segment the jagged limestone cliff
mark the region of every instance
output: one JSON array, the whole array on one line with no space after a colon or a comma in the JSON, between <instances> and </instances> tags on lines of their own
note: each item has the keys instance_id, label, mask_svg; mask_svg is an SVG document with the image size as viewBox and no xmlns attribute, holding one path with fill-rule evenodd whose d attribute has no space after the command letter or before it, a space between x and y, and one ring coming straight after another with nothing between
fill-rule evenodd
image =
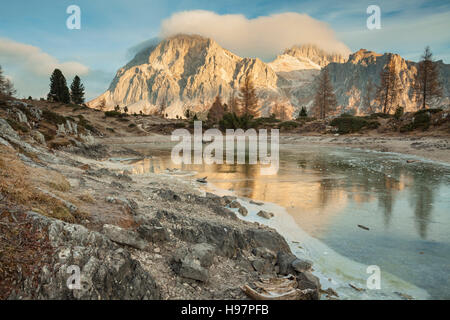
<instances>
[{"instance_id":1,"label":"jagged limestone cliff","mask_svg":"<svg viewBox=\"0 0 450 320\"><path fill-rule=\"evenodd\" d=\"M218 94L226 104L231 95L236 95L247 73L252 75L257 91L260 107L260 114L264 116L270 114L272 106L277 104L285 106L289 116L295 116L302 105L311 108L314 98L315 79L323 68L328 68L339 106L338 112L351 110L358 114L367 113L363 101L370 79L374 93L380 81L380 72L390 59L393 58L402 83L403 91L399 104L409 111L416 110L416 105L412 93L413 80L417 71L416 62L406 60L396 54L388 53L380 54L362 49L348 57L333 53L328 53L312 45L295 46L287 50L272 62L267 64L258 59L242 58L221 47L214 40L194 35L178 35L163 40L158 44L143 49L126 65L117 71L116 75L106 92L89 103L89 107L98 108L104 103L106 110L112 110L117 104L121 107L127 106L130 113L139 112L150 113L159 112L173 118L184 115L186 109L196 112L208 110ZM443 85L444 97L438 101L436 105L445 106L449 105L450 88L450 66L439 61L440 78Z\"/></svg>"}]
</instances>

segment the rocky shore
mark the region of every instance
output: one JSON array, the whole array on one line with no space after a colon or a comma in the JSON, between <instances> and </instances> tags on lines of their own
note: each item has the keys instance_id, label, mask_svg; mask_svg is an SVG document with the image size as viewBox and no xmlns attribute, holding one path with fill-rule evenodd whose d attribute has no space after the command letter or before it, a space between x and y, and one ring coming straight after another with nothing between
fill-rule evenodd
<instances>
[{"instance_id":1,"label":"rocky shore","mask_svg":"<svg viewBox=\"0 0 450 320\"><path fill-rule=\"evenodd\" d=\"M94 138L82 139L73 132L60 133L63 137L77 141L64 148L51 150L42 139L35 139L32 134L19 134L5 119L0 119L0 236L0 299L249 299L241 288L246 285L252 287L254 282L295 275L295 287L301 294L300 299L319 299L321 290L319 280L312 273L312 264L293 255L285 239L274 230L260 224L241 221L230 208L233 197L222 197L199 191L195 181L187 181L163 174L132 175L118 163L103 159L119 155L132 157L137 155L124 148L111 153L105 145L97 145ZM70 286L74 267L80 270L80 287L75 289Z\"/></svg>"}]
</instances>

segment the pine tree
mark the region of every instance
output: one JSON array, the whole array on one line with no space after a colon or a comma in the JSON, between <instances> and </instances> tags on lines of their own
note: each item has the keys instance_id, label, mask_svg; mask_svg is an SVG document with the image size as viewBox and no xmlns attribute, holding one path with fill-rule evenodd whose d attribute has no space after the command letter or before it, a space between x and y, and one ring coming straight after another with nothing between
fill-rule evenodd
<instances>
[{"instance_id":1,"label":"pine tree","mask_svg":"<svg viewBox=\"0 0 450 320\"><path fill-rule=\"evenodd\" d=\"M222 119L225 112L220 96L221 95L218 95L215 100L210 109L207 116L209 121L216 122L220 121Z\"/></svg>"},{"instance_id":2,"label":"pine tree","mask_svg":"<svg viewBox=\"0 0 450 320\"><path fill-rule=\"evenodd\" d=\"M396 69L395 62L391 57L388 64L383 69L380 74L381 79L380 84L377 88L376 100L378 101L382 109L383 113L387 114L398 104L398 100L401 94L402 90L401 82L398 74Z\"/></svg>"},{"instance_id":3,"label":"pine tree","mask_svg":"<svg viewBox=\"0 0 450 320\"><path fill-rule=\"evenodd\" d=\"M15 95L17 91L15 90L12 82L8 79L3 76L3 71L0 65L0 94L2 94L8 96L13 96Z\"/></svg>"},{"instance_id":4,"label":"pine tree","mask_svg":"<svg viewBox=\"0 0 450 320\"><path fill-rule=\"evenodd\" d=\"M50 91L47 97L49 101L50 100L66 103L70 103L70 96L69 89L67 86L66 80L64 76L60 70L59 69L55 69L52 74L50 78Z\"/></svg>"},{"instance_id":5,"label":"pine tree","mask_svg":"<svg viewBox=\"0 0 450 320\"><path fill-rule=\"evenodd\" d=\"M285 106L277 102L274 107L273 106L271 111L274 117L283 121L287 120L288 116L287 115Z\"/></svg>"},{"instance_id":6,"label":"pine tree","mask_svg":"<svg viewBox=\"0 0 450 320\"><path fill-rule=\"evenodd\" d=\"M420 104L422 109L425 109L428 104L429 106L433 99L442 96L442 89L441 85L439 81L439 75L438 71L437 66L433 61L432 57L432 53L429 46L426 46L422 59L419 63L417 69L417 73L415 77L414 86L415 100Z\"/></svg>"},{"instance_id":7,"label":"pine tree","mask_svg":"<svg viewBox=\"0 0 450 320\"><path fill-rule=\"evenodd\" d=\"M76 75L73 80L70 88L71 90L71 98L72 102L76 104L80 104L84 103L85 99L84 98L84 86L81 82L80 78Z\"/></svg>"},{"instance_id":8,"label":"pine tree","mask_svg":"<svg viewBox=\"0 0 450 320\"><path fill-rule=\"evenodd\" d=\"M249 115L254 117L257 116L258 100L256 95L256 91L251 77L248 73L245 78L244 83L240 88L239 99L238 99L241 110L242 115Z\"/></svg>"},{"instance_id":9,"label":"pine tree","mask_svg":"<svg viewBox=\"0 0 450 320\"><path fill-rule=\"evenodd\" d=\"M305 107L303 106L302 105L301 111L299 113L299 117L302 118L306 118L307 116L307 111Z\"/></svg>"},{"instance_id":10,"label":"pine tree","mask_svg":"<svg viewBox=\"0 0 450 320\"><path fill-rule=\"evenodd\" d=\"M373 94L374 88L372 80L369 78L366 88L365 94L363 98L363 105L364 109L370 113L373 113L372 103L371 102L373 98Z\"/></svg>"},{"instance_id":11,"label":"pine tree","mask_svg":"<svg viewBox=\"0 0 450 320\"><path fill-rule=\"evenodd\" d=\"M228 105L228 111L237 115L241 114L240 113L240 109L238 101L235 96L234 91L230 94Z\"/></svg>"},{"instance_id":12,"label":"pine tree","mask_svg":"<svg viewBox=\"0 0 450 320\"><path fill-rule=\"evenodd\" d=\"M328 112L336 108L337 103L335 94L334 94L332 85L329 76L328 70L325 68L322 72L318 79L318 83L314 103L314 107L319 118L324 119Z\"/></svg>"}]
</instances>

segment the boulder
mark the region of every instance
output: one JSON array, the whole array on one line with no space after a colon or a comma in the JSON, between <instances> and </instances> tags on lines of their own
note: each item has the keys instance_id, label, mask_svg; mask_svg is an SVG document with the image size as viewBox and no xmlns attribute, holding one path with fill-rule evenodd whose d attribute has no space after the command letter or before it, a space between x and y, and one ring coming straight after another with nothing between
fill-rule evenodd
<instances>
[{"instance_id":1,"label":"boulder","mask_svg":"<svg viewBox=\"0 0 450 320\"><path fill-rule=\"evenodd\" d=\"M207 282L209 275L208 268L213 264L215 253L215 247L206 243L199 243L201 244L196 244L190 247L182 247L177 249L174 253L172 266L174 271L182 277L200 281L203 282Z\"/></svg>"},{"instance_id":2,"label":"boulder","mask_svg":"<svg viewBox=\"0 0 450 320\"><path fill-rule=\"evenodd\" d=\"M292 262L296 260L297 258L294 254L281 251L279 251L277 255L277 264L279 267L279 273L282 275L294 274L294 270L292 266Z\"/></svg>"},{"instance_id":3,"label":"boulder","mask_svg":"<svg viewBox=\"0 0 450 320\"><path fill-rule=\"evenodd\" d=\"M240 207L238 211L242 216L247 216L248 214L248 210L244 207Z\"/></svg>"},{"instance_id":4,"label":"boulder","mask_svg":"<svg viewBox=\"0 0 450 320\"><path fill-rule=\"evenodd\" d=\"M19 139L19 135L17 133L9 124L5 119L0 118L0 135L4 136L8 136L12 137L16 139Z\"/></svg>"},{"instance_id":5,"label":"boulder","mask_svg":"<svg viewBox=\"0 0 450 320\"><path fill-rule=\"evenodd\" d=\"M312 270L311 269L313 264L311 261L307 260L300 259L296 258L291 264L294 270L298 272L303 272Z\"/></svg>"},{"instance_id":6,"label":"boulder","mask_svg":"<svg viewBox=\"0 0 450 320\"><path fill-rule=\"evenodd\" d=\"M266 219L269 219L273 217L274 215L273 213L262 210L260 210L257 214L257 215Z\"/></svg>"},{"instance_id":7,"label":"boulder","mask_svg":"<svg viewBox=\"0 0 450 320\"><path fill-rule=\"evenodd\" d=\"M310 289L314 290L313 299L317 300L318 299L320 298L320 291L321 289L320 280L310 272L306 271L307 272L298 273L297 276L298 288L302 290L306 289Z\"/></svg>"},{"instance_id":8,"label":"boulder","mask_svg":"<svg viewBox=\"0 0 450 320\"><path fill-rule=\"evenodd\" d=\"M242 206L238 201L234 200L235 201L232 201L229 205L230 208L241 208Z\"/></svg>"},{"instance_id":9,"label":"boulder","mask_svg":"<svg viewBox=\"0 0 450 320\"><path fill-rule=\"evenodd\" d=\"M46 141L44 136L41 132L37 131L32 131L32 136L36 141L42 145L46 146Z\"/></svg>"},{"instance_id":10,"label":"boulder","mask_svg":"<svg viewBox=\"0 0 450 320\"><path fill-rule=\"evenodd\" d=\"M145 225L141 225L137 230L140 236L146 240L153 243L160 242L168 241L170 238L169 234L166 228L165 227L157 226Z\"/></svg>"},{"instance_id":11,"label":"boulder","mask_svg":"<svg viewBox=\"0 0 450 320\"><path fill-rule=\"evenodd\" d=\"M105 224L103 227L103 233L112 241L121 244L130 246L138 249L143 250L147 247L147 242L143 239L135 232L118 227L113 225Z\"/></svg>"},{"instance_id":12,"label":"boulder","mask_svg":"<svg viewBox=\"0 0 450 320\"><path fill-rule=\"evenodd\" d=\"M199 261L190 257L185 257L187 258L183 259L182 264L179 271L179 275L185 278L191 279L203 282L207 282L209 277L209 272L206 268L202 267Z\"/></svg>"}]
</instances>

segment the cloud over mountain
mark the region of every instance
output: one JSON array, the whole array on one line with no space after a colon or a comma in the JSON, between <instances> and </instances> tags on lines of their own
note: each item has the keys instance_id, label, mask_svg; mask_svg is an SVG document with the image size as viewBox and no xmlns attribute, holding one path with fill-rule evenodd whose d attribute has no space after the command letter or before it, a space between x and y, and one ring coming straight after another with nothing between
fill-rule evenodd
<instances>
[{"instance_id":1,"label":"cloud over mountain","mask_svg":"<svg viewBox=\"0 0 450 320\"><path fill-rule=\"evenodd\" d=\"M240 14L220 15L211 11L196 10L179 12L164 20L161 25L160 36L166 37L182 33L191 34L197 34L214 39L222 46L241 56L258 57L266 61L270 60L285 49L293 45L314 44L327 51L348 55L351 51L346 45L337 39L335 33L326 23L316 20L305 14L290 12L276 14L249 19Z\"/></svg>"}]
</instances>

